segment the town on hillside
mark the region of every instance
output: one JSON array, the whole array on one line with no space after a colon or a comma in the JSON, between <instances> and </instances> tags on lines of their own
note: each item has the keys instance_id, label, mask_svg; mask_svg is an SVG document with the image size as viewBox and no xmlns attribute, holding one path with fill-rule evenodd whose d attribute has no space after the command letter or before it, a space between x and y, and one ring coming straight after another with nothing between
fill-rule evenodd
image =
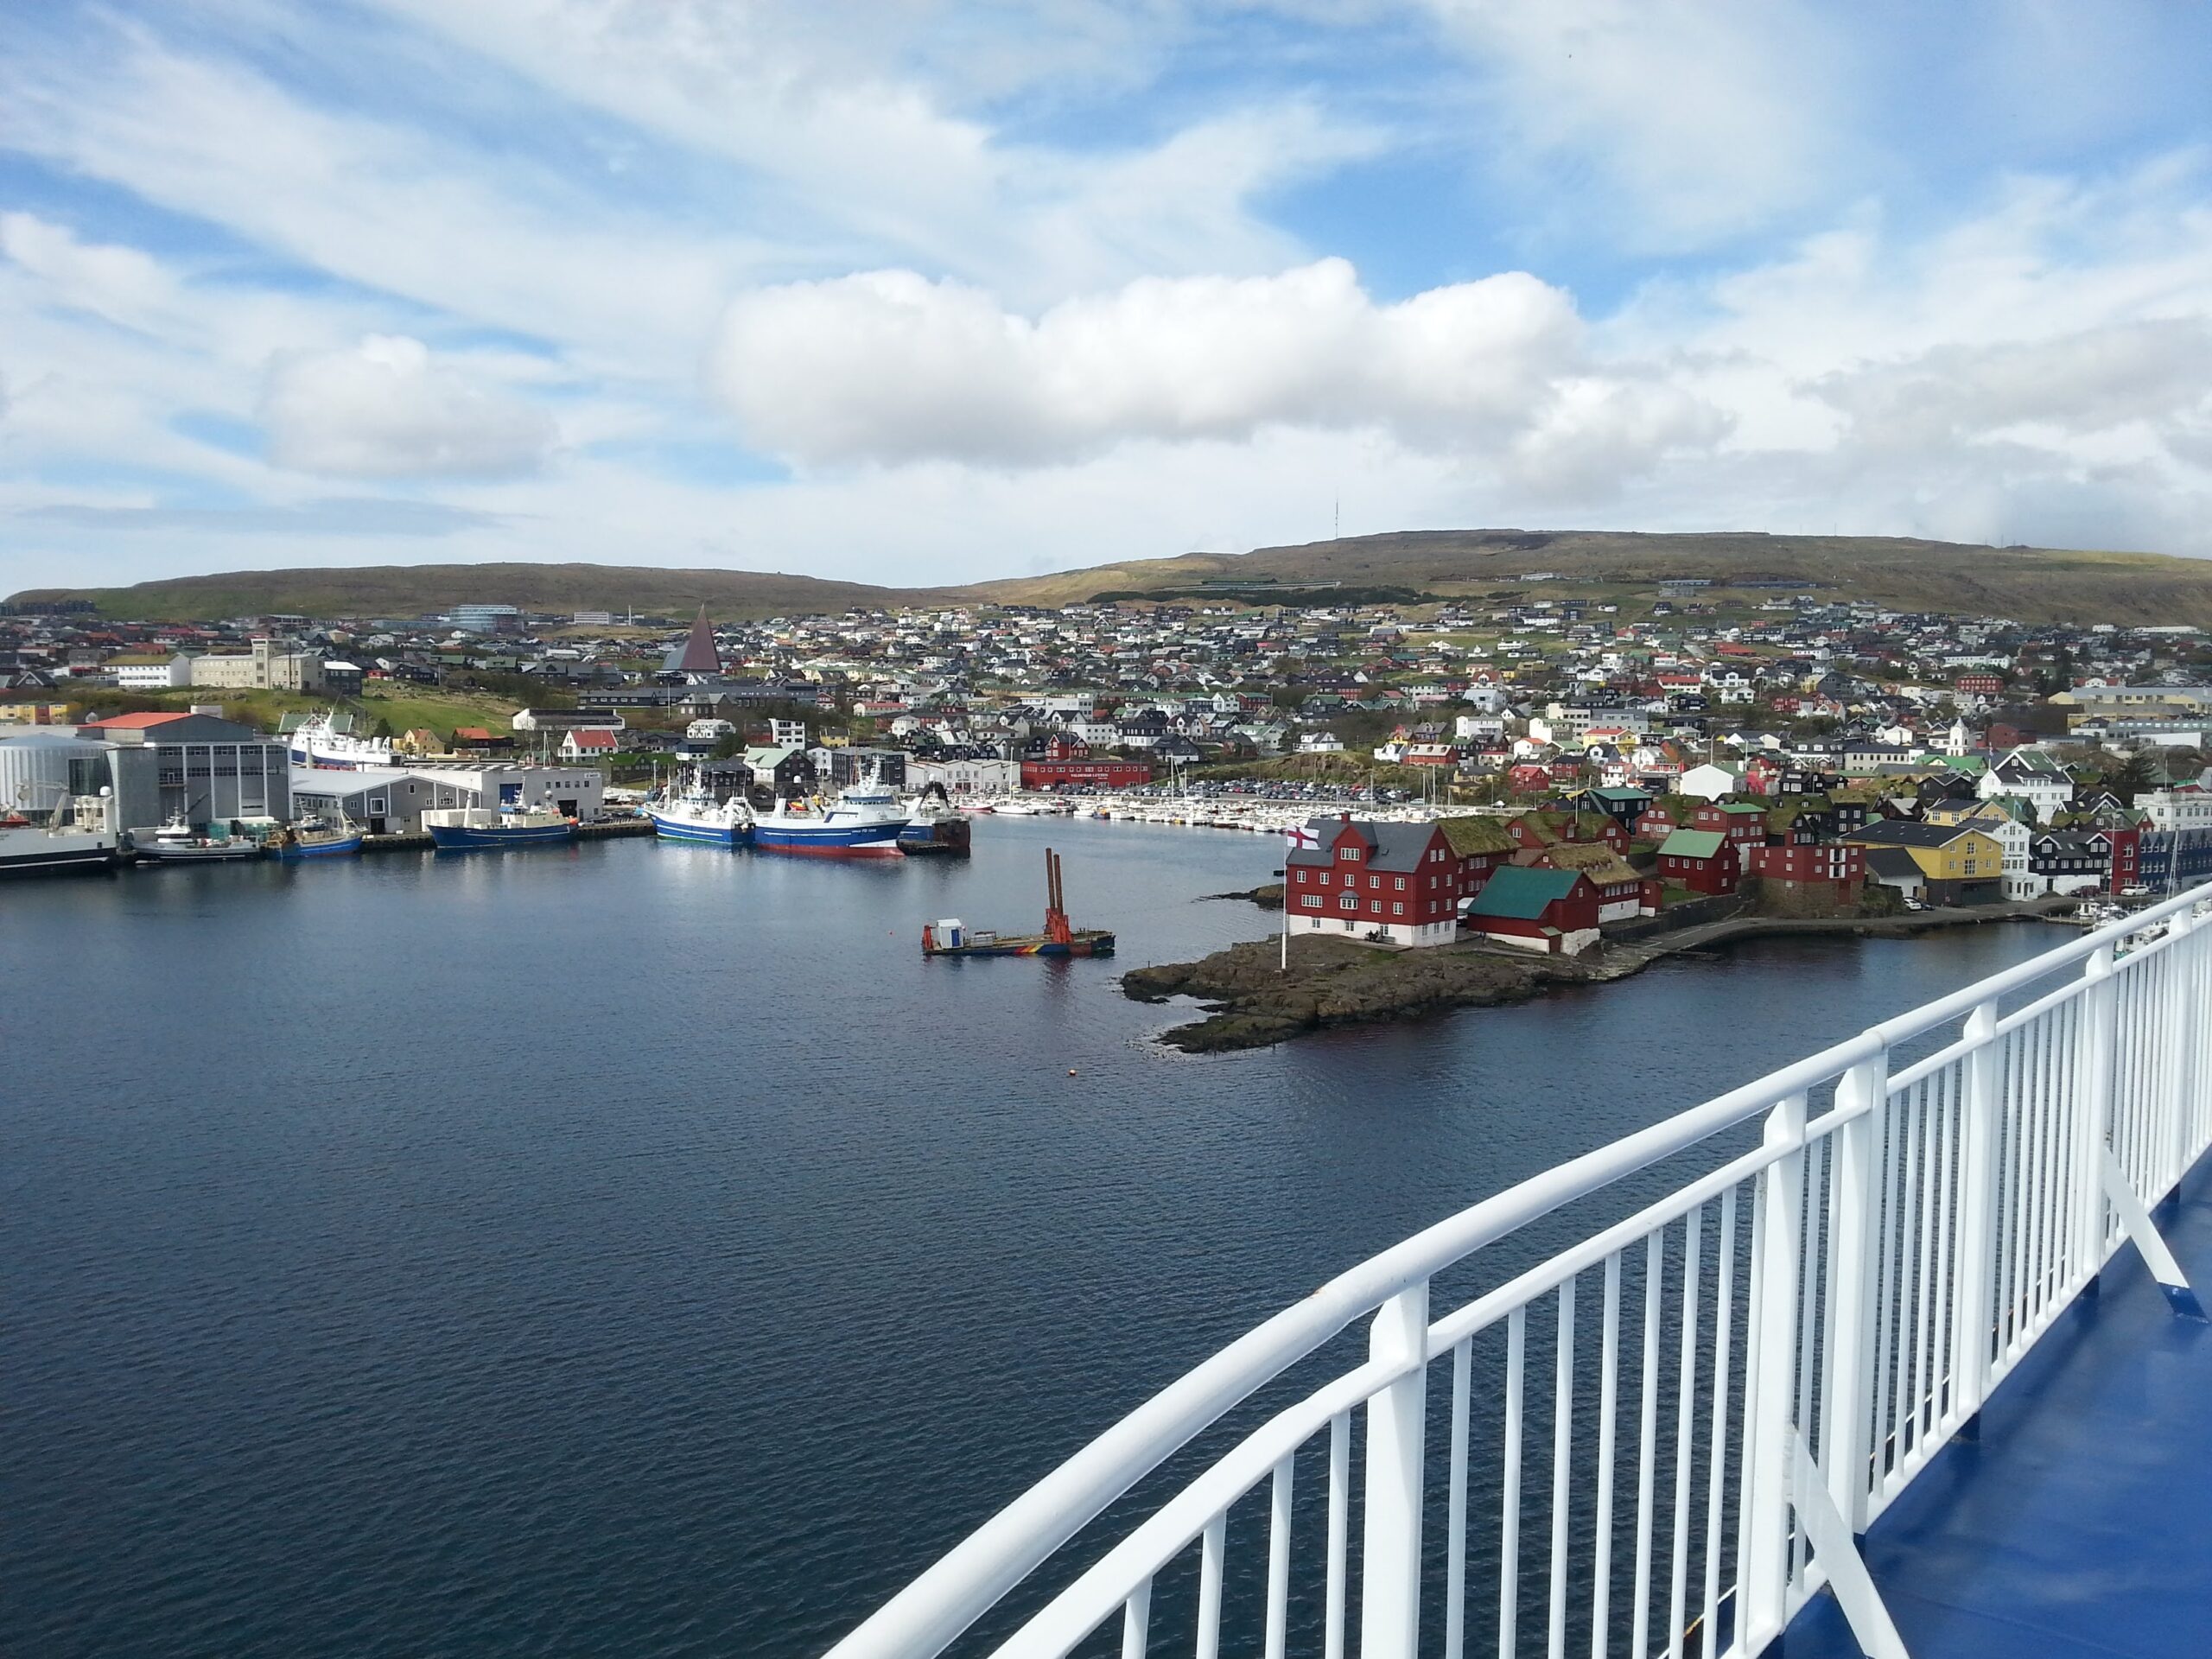
<instances>
[{"instance_id":1,"label":"town on hillside","mask_svg":"<svg viewBox=\"0 0 2212 1659\"><path fill-rule=\"evenodd\" d=\"M218 800L180 768L142 780L129 809L154 821L289 812L295 799L352 806L317 771L368 765L387 779L372 829L405 834L421 810L449 803L454 767L526 769L570 813L597 814L624 789L686 767L722 794L796 795L868 779L967 802L1075 796L1193 821L1303 828L1285 864L1290 925L1420 946L1477 932L1506 944L1573 953L1606 928L1757 889L1765 905L1819 914L2173 891L2212 875L2212 641L2196 627L2031 626L1999 618L1907 613L1788 591L1723 604L1687 576L1639 606L1546 596L1537 572L1491 600L1421 604L1076 603L1053 609L975 606L728 621L587 612L551 617L490 601L412 618L251 616L189 624L105 620L80 605L0 616L0 746L54 726L118 749L180 741L262 741L253 790ZM20 798L0 808L35 819L48 803Z\"/></svg>"}]
</instances>

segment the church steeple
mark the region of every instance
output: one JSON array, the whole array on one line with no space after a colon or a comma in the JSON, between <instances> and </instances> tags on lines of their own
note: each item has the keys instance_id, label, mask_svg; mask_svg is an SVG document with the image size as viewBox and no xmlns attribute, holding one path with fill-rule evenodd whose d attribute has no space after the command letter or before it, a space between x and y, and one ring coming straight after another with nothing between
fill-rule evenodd
<instances>
[{"instance_id":1,"label":"church steeple","mask_svg":"<svg viewBox=\"0 0 2212 1659\"><path fill-rule=\"evenodd\" d=\"M678 671L691 678L715 678L720 677L721 666L706 606L702 601L677 664Z\"/></svg>"}]
</instances>

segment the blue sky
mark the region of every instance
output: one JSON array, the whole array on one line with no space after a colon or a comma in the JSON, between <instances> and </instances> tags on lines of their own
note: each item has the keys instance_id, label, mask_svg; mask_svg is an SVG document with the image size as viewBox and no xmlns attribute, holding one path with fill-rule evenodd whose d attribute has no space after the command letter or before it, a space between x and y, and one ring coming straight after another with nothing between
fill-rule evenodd
<instances>
[{"instance_id":1,"label":"blue sky","mask_svg":"<svg viewBox=\"0 0 2212 1659\"><path fill-rule=\"evenodd\" d=\"M2212 553L2212 11L2161 3L1789 4L1785 0L1270 0L757 4L737 0L185 0L137 5L15 7L0 40L0 590L257 566L524 558L779 569L906 584L1325 537L1339 503L1346 531L1461 525L1858 531Z\"/></svg>"}]
</instances>

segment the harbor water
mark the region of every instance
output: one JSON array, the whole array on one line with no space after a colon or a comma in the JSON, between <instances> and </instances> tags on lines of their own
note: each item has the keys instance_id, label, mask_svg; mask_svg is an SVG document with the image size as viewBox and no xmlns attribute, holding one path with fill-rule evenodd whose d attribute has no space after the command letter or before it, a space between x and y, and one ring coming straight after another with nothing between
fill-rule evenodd
<instances>
[{"instance_id":1,"label":"harbor water","mask_svg":"<svg viewBox=\"0 0 2212 1659\"><path fill-rule=\"evenodd\" d=\"M2036 925L1975 929L1910 942L1771 941L1528 1004L1322 1035L1268 1051L1194 1059L1149 1040L1189 1011L1128 1002L1116 974L1268 934L1275 918L1205 895L1268 880L1275 842L1213 831L1030 818L978 823L973 860L835 863L626 839L522 853L163 869L14 885L0 892L7 1074L0 1096L0 1395L8 1449L0 1488L0 1652L29 1655L814 1655L974 1525L1152 1390L1332 1273L1476 1198L2057 941ZM1074 922L1118 931L1117 961L924 960L925 921L1033 931L1042 919L1045 847L1060 849Z\"/></svg>"}]
</instances>

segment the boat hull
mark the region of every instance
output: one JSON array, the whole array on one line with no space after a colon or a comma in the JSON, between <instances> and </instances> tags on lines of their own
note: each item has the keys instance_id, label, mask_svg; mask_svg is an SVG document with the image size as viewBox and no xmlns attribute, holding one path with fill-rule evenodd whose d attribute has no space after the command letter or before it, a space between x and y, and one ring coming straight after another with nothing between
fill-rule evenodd
<instances>
[{"instance_id":1,"label":"boat hull","mask_svg":"<svg viewBox=\"0 0 2212 1659\"><path fill-rule=\"evenodd\" d=\"M759 850L823 857L894 857L899 855L899 836L904 824L895 822L882 824L848 827L834 825L778 825L764 820L755 823L753 845Z\"/></svg>"},{"instance_id":2,"label":"boat hull","mask_svg":"<svg viewBox=\"0 0 2212 1659\"><path fill-rule=\"evenodd\" d=\"M515 849L568 843L575 838L575 825L565 823L512 829L437 825L426 826L435 847L440 850L462 851Z\"/></svg>"},{"instance_id":3,"label":"boat hull","mask_svg":"<svg viewBox=\"0 0 2212 1659\"><path fill-rule=\"evenodd\" d=\"M995 939L988 943L941 947L925 943L925 957L1032 957L1084 958L1112 956L1115 952L1115 935L1110 931L1080 932L1071 941L1056 941L1039 936Z\"/></svg>"},{"instance_id":4,"label":"boat hull","mask_svg":"<svg viewBox=\"0 0 2212 1659\"><path fill-rule=\"evenodd\" d=\"M262 857L264 849L255 843L245 843L208 848L140 846L140 857L147 861L162 863L188 863L245 861Z\"/></svg>"},{"instance_id":5,"label":"boat hull","mask_svg":"<svg viewBox=\"0 0 2212 1659\"><path fill-rule=\"evenodd\" d=\"M281 861L289 862L311 859L353 855L361 853L364 837L355 834L341 840L309 845L278 849L276 855Z\"/></svg>"},{"instance_id":6,"label":"boat hull","mask_svg":"<svg viewBox=\"0 0 2212 1659\"><path fill-rule=\"evenodd\" d=\"M751 826L721 826L696 823L649 810L648 815L654 825L657 837L665 840L735 849L750 845L754 833Z\"/></svg>"},{"instance_id":7,"label":"boat hull","mask_svg":"<svg viewBox=\"0 0 2212 1659\"><path fill-rule=\"evenodd\" d=\"M898 836L898 849L907 856L968 856L971 849L971 830L966 819L949 818L929 823L910 824Z\"/></svg>"},{"instance_id":8,"label":"boat hull","mask_svg":"<svg viewBox=\"0 0 2212 1659\"><path fill-rule=\"evenodd\" d=\"M118 863L118 850L112 846L22 852L10 851L0 842L0 878L91 873L111 869Z\"/></svg>"}]
</instances>

